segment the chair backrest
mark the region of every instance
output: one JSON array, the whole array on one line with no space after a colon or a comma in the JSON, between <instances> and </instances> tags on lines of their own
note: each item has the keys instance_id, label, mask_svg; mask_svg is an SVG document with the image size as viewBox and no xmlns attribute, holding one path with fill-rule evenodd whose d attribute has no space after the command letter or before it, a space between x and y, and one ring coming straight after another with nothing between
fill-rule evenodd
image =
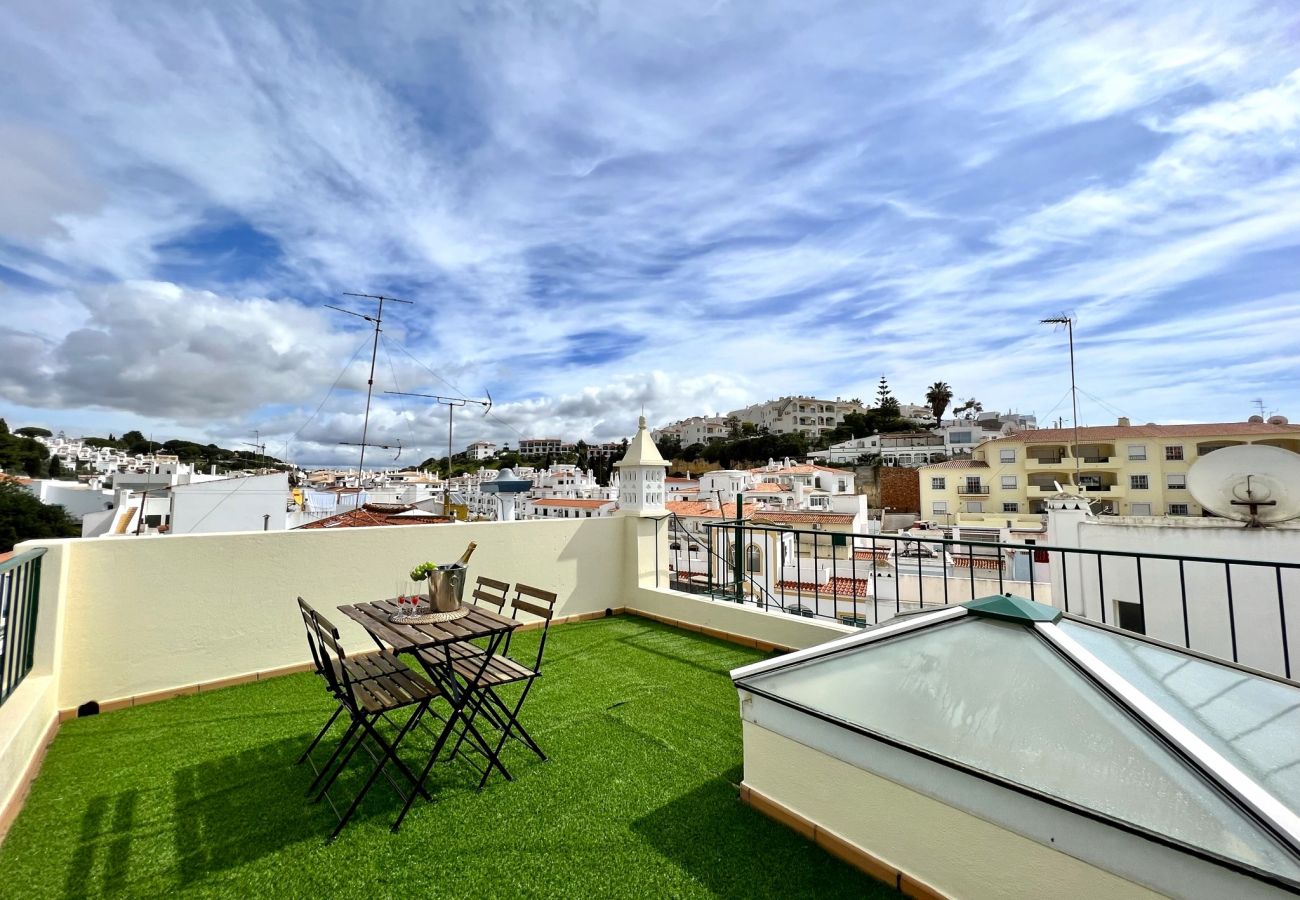
<instances>
[{"instance_id":1,"label":"chair backrest","mask_svg":"<svg viewBox=\"0 0 1300 900\"><path fill-rule=\"evenodd\" d=\"M318 628L314 619L315 611L300 595L296 600L303 619L310 651L318 674L324 677L324 668L318 636Z\"/></svg>"},{"instance_id":2,"label":"chair backrest","mask_svg":"<svg viewBox=\"0 0 1300 900\"><path fill-rule=\"evenodd\" d=\"M510 586L508 582L503 582L490 578L479 576L476 581L476 586L471 595L472 600L476 606L481 602L495 606L498 611L502 610L506 602Z\"/></svg>"},{"instance_id":3,"label":"chair backrest","mask_svg":"<svg viewBox=\"0 0 1300 900\"><path fill-rule=\"evenodd\" d=\"M312 618L316 627L316 633L321 654L321 669L331 691L342 702L354 708L357 704L346 662L346 653L341 643L337 627L318 612L313 611Z\"/></svg>"},{"instance_id":4,"label":"chair backrest","mask_svg":"<svg viewBox=\"0 0 1300 900\"><path fill-rule=\"evenodd\" d=\"M512 601L511 617L517 619L519 610L539 616L544 620L542 635L538 645L537 655L533 668L539 671L550 624L554 613L554 607L557 601L557 594L521 583L515 583L515 596Z\"/></svg>"}]
</instances>

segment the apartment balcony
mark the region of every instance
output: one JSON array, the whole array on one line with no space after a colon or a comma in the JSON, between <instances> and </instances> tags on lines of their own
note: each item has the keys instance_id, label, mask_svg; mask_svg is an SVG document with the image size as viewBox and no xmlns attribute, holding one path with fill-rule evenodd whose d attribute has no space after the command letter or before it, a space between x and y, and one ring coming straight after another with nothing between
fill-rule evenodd
<instances>
[{"instance_id":1,"label":"apartment balcony","mask_svg":"<svg viewBox=\"0 0 1300 900\"><path fill-rule=\"evenodd\" d=\"M965 483L959 483L956 488L958 494L962 496L988 496L991 488L987 485L981 485Z\"/></svg>"},{"instance_id":2,"label":"apartment balcony","mask_svg":"<svg viewBox=\"0 0 1300 900\"><path fill-rule=\"evenodd\" d=\"M1036 456L1030 455L1025 458L1025 465L1028 470L1039 470L1049 468L1060 468L1072 463L1068 463L1069 457L1064 455L1046 455Z\"/></svg>"}]
</instances>

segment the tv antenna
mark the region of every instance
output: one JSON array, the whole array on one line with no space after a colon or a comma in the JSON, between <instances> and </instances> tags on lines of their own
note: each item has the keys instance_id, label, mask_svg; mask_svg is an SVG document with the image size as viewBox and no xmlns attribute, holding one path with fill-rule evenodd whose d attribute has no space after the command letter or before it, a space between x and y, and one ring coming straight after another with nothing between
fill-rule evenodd
<instances>
[{"instance_id":1,"label":"tv antenna","mask_svg":"<svg viewBox=\"0 0 1300 900\"><path fill-rule=\"evenodd\" d=\"M1068 335L1073 423L1073 440L1072 453L1075 459L1075 485L1079 486L1080 476L1080 463L1078 441L1079 435L1078 400L1078 392L1076 383L1073 335L1073 317L1063 313L1062 314L1040 320L1040 324L1066 325Z\"/></svg>"},{"instance_id":2,"label":"tv antenna","mask_svg":"<svg viewBox=\"0 0 1300 900\"><path fill-rule=\"evenodd\" d=\"M483 415L486 416L490 411L493 403L490 393L485 390L486 400L482 400L407 392L388 391L384 393L400 396L416 397L434 400L438 404L448 406L448 439L447 474L444 489L443 515L451 516L450 499L450 482L452 474L454 409L472 404L484 407Z\"/></svg>"},{"instance_id":3,"label":"tv antenna","mask_svg":"<svg viewBox=\"0 0 1300 900\"><path fill-rule=\"evenodd\" d=\"M249 446L254 448L257 452L257 460L259 469L264 467L262 458L265 452L266 443L260 440L260 431L254 430L254 436L255 442L240 442L244 446Z\"/></svg>"},{"instance_id":4,"label":"tv antenna","mask_svg":"<svg viewBox=\"0 0 1300 900\"><path fill-rule=\"evenodd\" d=\"M393 459L395 462L400 456L403 448L400 439L390 444L362 444L358 442L337 442L341 445L362 447L363 451L367 447L379 449L390 450L395 448L397 452Z\"/></svg>"},{"instance_id":5,"label":"tv antenna","mask_svg":"<svg viewBox=\"0 0 1300 900\"><path fill-rule=\"evenodd\" d=\"M1189 469L1186 478L1187 489L1201 506L1220 516L1245 522L1247 528L1260 528L1300 517L1300 456L1278 447L1257 444L1225 447L1198 459Z\"/></svg>"},{"instance_id":6,"label":"tv antenna","mask_svg":"<svg viewBox=\"0 0 1300 900\"><path fill-rule=\"evenodd\" d=\"M343 296L349 296L376 301L378 305L375 315L371 316L341 307L326 304L326 307L372 322L374 327L374 336L367 388L367 394L362 437L358 445L361 449L358 472L358 486L362 486L364 478L364 462L368 431L368 419L370 411L378 342L381 330L383 307L385 302L401 303L414 306L412 301L381 295L348 292L344 292Z\"/></svg>"}]
</instances>

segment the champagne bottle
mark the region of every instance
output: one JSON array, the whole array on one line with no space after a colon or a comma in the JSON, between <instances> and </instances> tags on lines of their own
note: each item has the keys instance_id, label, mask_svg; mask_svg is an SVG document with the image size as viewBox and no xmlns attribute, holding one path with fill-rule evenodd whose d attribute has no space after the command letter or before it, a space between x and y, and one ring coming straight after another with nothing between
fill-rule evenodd
<instances>
[{"instance_id":1,"label":"champagne bottle","mask_svg":"<svg viewBox=\"0 0 1300 900\"><path fill-rule=\"evenodd\" d=\"M477 542L471 541L462 555L452 566L453 568L466 566L471 556L474 552L477 546Z\"/></svg>"}]
</instances>

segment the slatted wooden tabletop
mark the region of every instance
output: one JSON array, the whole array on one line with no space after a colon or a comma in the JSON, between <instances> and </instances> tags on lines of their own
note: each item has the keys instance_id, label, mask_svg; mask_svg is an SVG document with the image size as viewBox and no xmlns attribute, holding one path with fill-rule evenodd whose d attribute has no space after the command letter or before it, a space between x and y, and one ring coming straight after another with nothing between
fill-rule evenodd
<instances>
[{"instance_id":1,"label":"slatted wooden tabletop","mask_svg":"<svg viewBox=\"0 0 1300 900\"><path fill-rule=\"evenodd\" d=\"M512 630L519 624L516 620L482 607L470 606L468 615L456 620L420 625L389 622L389 616L399 611L399 605L392 599L339 606L339 611L360 624L370 633L398 652L409 652L492 635Z\"/></svg>"}]
</instances>

